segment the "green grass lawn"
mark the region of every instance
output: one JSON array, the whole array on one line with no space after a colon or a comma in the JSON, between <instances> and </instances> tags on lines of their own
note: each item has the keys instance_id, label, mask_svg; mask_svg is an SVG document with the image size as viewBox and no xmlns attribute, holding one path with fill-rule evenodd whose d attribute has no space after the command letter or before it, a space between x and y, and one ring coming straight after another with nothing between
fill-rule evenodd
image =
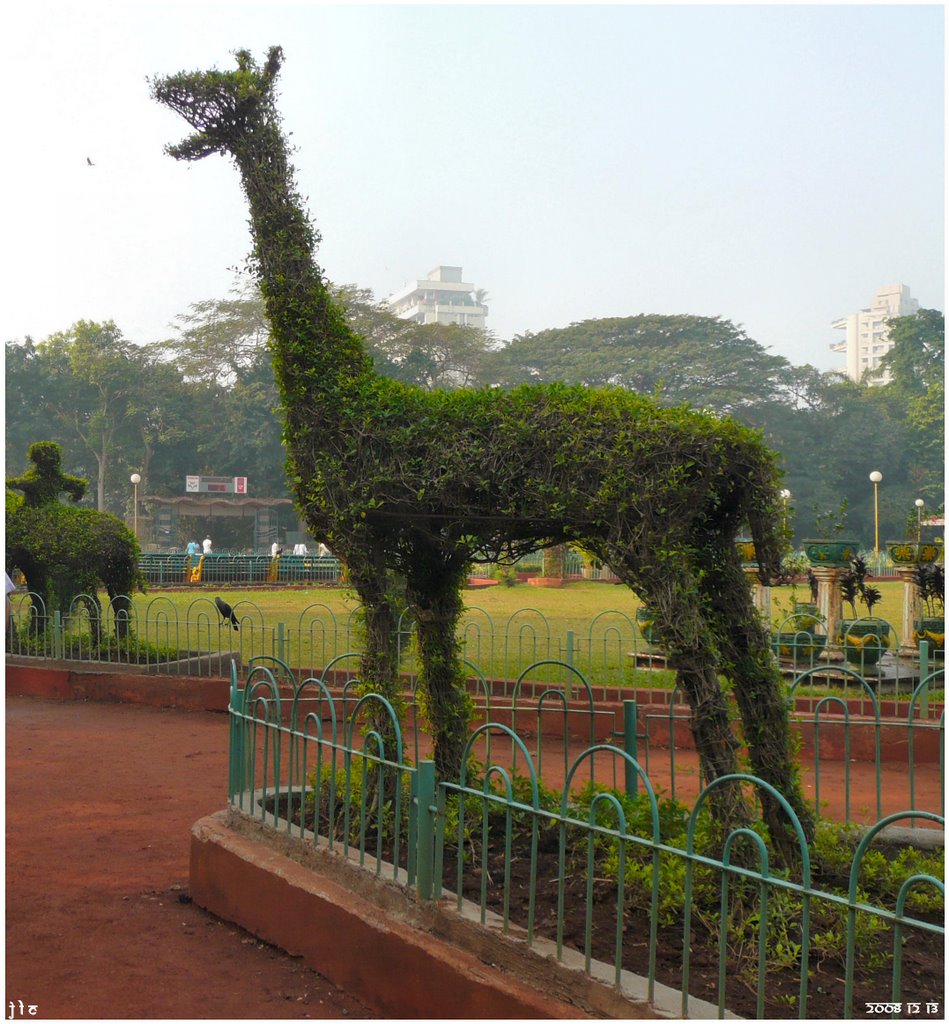
<instances>
[{"instance_id":1,"label":"green grass lawn","mask_svg":"<svg viewBox=\"0 0 949 1024\"><path fill-rule=\"evenodd\" d=\"M524 584L466 589L464 602L474 618L486 613L496 624L507 624L517 612L526 619L528 610L548 621L552 634L563 635L569 630L586 637L594 620L609 610L632 620L642 602L625 586L594 582L572 582L561 588L540 588ZM295 623L312 606L327 606L339 620L346 619L359 605L352 592L345 588L316 587L309 589L214 590L211 586L187 591L154 591L134 596L140 615L146 607L156 610L171 604L182 618L189 618L189 611L206 613L217 593L240 612L252 605L259 609L265 622ZM902 582L884 581L878 584L883 596L874 613L899 629L902 619ZM810 599L806 586L772 588L772 620L777 626L790 611L794 598L802 602Z\"/></svg>"},{"instance_id":2,"label":"green grass lawn","mask_svg":"<svg viewBox=\"0 0 949 1024\"><path fill-rule=\"evenodd\" d=\"M637 670L632 653L649 649L638 636L634 621L640 602L627 587L596 582L574 582L559 588L539 588L524 584L466 589L462 633L465 657L489 677L515 679L528 665L545 660L571 660L595 686L672 686L672 672ZM359 643L351 628L358 604L352 592L344 588L225 590L209 587L187 591L158 591L135 597L139 636L183 650L240 650L245 661L258 654L274 654L298 666L322 667L339 654L358 649ZM902 583L898 581L880 583L883 598L876 611L899 629L902 616ZM795 599L810 598L806 587L777 587L771 592L774 624L779 624ZM224 627L212 602L219 592L234 608L243 625L238 633ZM565 671L548 667L534 671L533 677L562 683ZM412 650L406 641L402 665L405 671L414 671ZM179 624L175 630L162 625L173 618Z\"/></svg>"},{"instance_id":3,"label":"green grass lawn","mask_svg":"<svg viewBox=\"0 0 949 1024\"><path fill-rule=\"evenodd\" d=\"M640 602L627 587L602 582L572 582L560 588L541 588L524 584L466 589L461 634L464 657L488 678L515 679L528 667L544 661L570 661L594 689L621 686L672 688L675 674L660 667L650 670L637 667L637 656L654 651L641 637L634 618ZM222 651L239 652L244 663L260 655L273 655L309 674L316 674L336 657L360 650L356 599L352 592L342 587L223 589L208 587L134 594L133 635L155 664L175 660L180 656ZM883 596L876 612L899 632L902 619L903 584L898 580L878 583ZM787 616L794 600L810 599L807 586L773 588L772 615L775 627ZM574 674L558 666L532 667L529 679L556 685L576 682ZM219 615L212 601L219 594L236 609L241 629L234 631ZM401 635L403 672L415 673L414 654L407 630ZM77 623L72 627L73 648L89 645L89 624ZM116 649L107 660L136 660ZM345 662L355 673L357 660Z\"/></svg>"}]
</instances>

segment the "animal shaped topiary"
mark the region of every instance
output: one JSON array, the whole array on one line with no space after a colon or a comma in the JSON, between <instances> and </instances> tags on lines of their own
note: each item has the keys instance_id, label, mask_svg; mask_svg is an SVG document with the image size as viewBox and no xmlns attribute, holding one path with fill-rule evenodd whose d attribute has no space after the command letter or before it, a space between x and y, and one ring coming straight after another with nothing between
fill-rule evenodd
<instances>
[{"instance_id":1,"label":"animal shaped topiary","mask_svg":"<svg viewBox=\"0 0 949 1024\"><path fill-rule=\"evenodd\" d=\"M253 260L271 327L271 350L283 411L288 474L309 530L342 558L363 606L366 639L360 674L365 687L397 700L396 620L386 583L388 572L400 573L417 627L420 696L433 734L436 766L441 776L457 776L468 733L469 707L456 629L463 606L460 590L473 558L512 557L556 544L575 542L613 570L656 614L655 631L693 707L692 729L707 781L738 771L738 748L718 673L731 677L756 773L786 796L807 826L810 821L789 753L787 711L765 628L757 617L734 545L739 530L749 524L763 574L778 570L781 541L779 484L774 457L757 434L733 422L680 408L660 408L650 399L618 389L555 386L425 392L376 375L365 347L333 300L315 256L319 238L298 195L275 100L275 84L284 55L274 46L261 66L245 51L236 52L236 69L188 72L152 80L153 96L188 121L194 133L167 151L177 159L196 160L218 152L233 157L249 204ZM717 786L710 802L723 820L751 820L737 785ZM778 804L764 791L765 816L780 831Z\"/></svg>"}]
</instances>

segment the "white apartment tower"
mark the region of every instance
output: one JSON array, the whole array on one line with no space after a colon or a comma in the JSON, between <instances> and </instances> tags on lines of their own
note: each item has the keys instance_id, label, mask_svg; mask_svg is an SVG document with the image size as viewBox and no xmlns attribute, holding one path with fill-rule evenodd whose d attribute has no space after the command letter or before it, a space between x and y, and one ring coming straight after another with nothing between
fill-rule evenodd
<instances>
[{"instance_id":1,"label":"white apartment tower","mask_svg":"<svg viewBox=\"0 0 949 1024\"><path fill-rule=\"evenodd\" d=\"M867 370L877 368L884 354L893 347L886 324L886 319L911 315L919 311L919 302L911 297L909 288L901 284L882 286L877 291L870 307L832 322L832 328L846 331L846 339L830 346L832 351L845 354L846 364L844 371L848 377L859 382ZM873 384L887 383L888 374L868 381Z\"/></svg>"},{"instance_id":2,"label":"white apartment tower","mask_svg":"<svg viewBox=\"0 0 949 1024\"><path fill-rule=\"evenodd\" d=\"M489 308L480 301L481 292L477 294L473 284L462 281L462 267L439 266L430 271L426 279L410 282L388 297L389 308L396 316L422 324L439 323L484 328Z\"/></svg>"}]
</instances>

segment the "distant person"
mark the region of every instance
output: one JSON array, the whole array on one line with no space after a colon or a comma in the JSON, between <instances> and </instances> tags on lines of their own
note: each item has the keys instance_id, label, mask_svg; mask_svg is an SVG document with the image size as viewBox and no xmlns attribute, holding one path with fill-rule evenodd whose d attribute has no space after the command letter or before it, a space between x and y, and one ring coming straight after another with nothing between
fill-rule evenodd
<instances>
[{"instance_id":1,"label":"distant person","mask_svg":"<svg viewBox=\"0 0 949 1024\"><path fill-rule=\"evenodd\" d=\"M283 547L279 543L275 541L271 547L271 557L275 558L283 553Z\"/></svg>"},{"instance_id":2,"label":"distant person","mask_svg":"<svg viewBox=\"0 0 949 1024\"><path fill-rule=\"evenodd\" d=\"M187 548L187 554L193 557L199 555L201 551L200 545L195 541L193 540L188 543Z\"/></svg>"},{"instance_id":3,"label":"distant person","mask_svg":"<svg viewBox=\"0 0 949 1024\"><path fill-rule=\"evenodd\" d=\"M204 555L208 555L212 553L212 542L210 538L206 537L203 542L203 551Z\"/></svg>"},{"instance_id":4,"label":"distant person","mask_svg":"<svg viewBox=\"0 0 949 1024\"><path fill-rule=\"evenodd\" d=\"M331 555L329 548L325 544L321 542L318 546L318 553L319 557L325 557Z\"/></svg>"},{"instance_id":5,"label":"distant person","mask_svg":"<svg viewBox=\"0 0 949 1024\"><path fill-rule=\"evenodd\" d=\"M12 603L9 595L17 589L9 574L5 574L5 631L9 629L9 625L12 613Z\"/></svg>"},{"instance_id":6,"label":"distant person","mask_svg":"<svg viewBox=\"0 0 949 1024\"><path fill-rule=\"evenodd\" d=\"M294 546L293 550L293 554L296 555L304 556L308 553L306 543L299 543Z\"/></svg>"}]
</instances>

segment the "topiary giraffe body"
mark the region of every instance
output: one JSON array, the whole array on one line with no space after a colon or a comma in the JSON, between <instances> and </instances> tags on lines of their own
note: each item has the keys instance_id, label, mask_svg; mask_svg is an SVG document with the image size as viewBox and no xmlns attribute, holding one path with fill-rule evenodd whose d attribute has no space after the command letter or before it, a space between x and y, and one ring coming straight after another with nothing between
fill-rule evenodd
<instances>
[{"instance_id":1,"label":"topiary giraffe body","mask_svg":"<svg viewBox=\"0 0 949 1024\"><path fill-rule=\"evenodd\" d=\"M609 566L655 610L658 637L669 652L694 711L693 729L707 780L737 770L737 746L717 674L734 677L747 739L769 753L754 758L756 771L783 792L808 819L787 754L787 716L765 629L756 617L733 541L745 522L751 527L763 572L778 566L778 477L773 456L751 430L683 408L660 408L649 399L618 389L597 390L559 385L502 390L423 391L377 376L363 346L332 301L314 254L319 239L297 194L272 90L283 54L275 47L261 69L244 50L237 54L237 71L181 74L153 82L154 97L184 116L196 133L168 151L179 159L197 159L215 152L231 154L238 167L251 213L255 265L270 321L275 372L282 399L288 469L299 507L313 535L327 541L345 561L365 609L367 640L361 675L365 684L391 694L397 674L393 648L395 616L386 585L387 571L403 575L419 636L420 681L435 732L436 763L443 774L455 773L467 733L462 667L455 632L462 606L459 590L473 557L520 554L565 541L577 542ZM737 787L724 787L716 798L720 814L735 821L744 816Z\"/></svg>"}]
</instances>

